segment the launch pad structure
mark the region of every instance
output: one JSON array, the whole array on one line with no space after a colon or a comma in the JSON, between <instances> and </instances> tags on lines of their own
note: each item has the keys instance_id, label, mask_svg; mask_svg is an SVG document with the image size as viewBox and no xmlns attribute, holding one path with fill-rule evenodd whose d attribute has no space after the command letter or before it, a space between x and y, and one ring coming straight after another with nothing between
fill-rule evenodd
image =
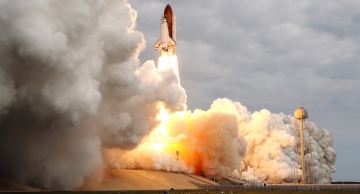
<instances>
[{"instance_id":1,"label":"launch pad structure","mask_svg":"<svg viewBox=\"0 0 360 194\"><path fill-rule=\"evenodd\" d=\"M301 106L294 112L295 123L294 130L294 184L298 183L297 182L297 154L300 148L301 160L301 180L298 184L305 184L309 183L313 184L315 183L314 176L314 171L312 155L312 149L310 133L310 122L308 118L308 111ZM300 147L297 139L299 138L300 142Z\"/></svg>"}]
</instances>

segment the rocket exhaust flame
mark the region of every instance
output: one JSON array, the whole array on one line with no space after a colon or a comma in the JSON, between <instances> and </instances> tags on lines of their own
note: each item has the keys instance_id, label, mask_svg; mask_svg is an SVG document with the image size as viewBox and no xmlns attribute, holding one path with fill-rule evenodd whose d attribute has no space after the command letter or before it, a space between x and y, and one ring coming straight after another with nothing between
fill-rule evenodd
<instances>
[{"instance_id":1,"label":"rocket exhaust flame","mask_svg":"<svg viewBox=\"0 0 360 194\"><path fill-rule=\"evenodd\" d=\"M178 64L177 60L177 56L175 55L170 56L164 55L160 57L159 56L158 71L164 71L168 69L172 69L179 78Z\"/></svg>"}]
</instances>

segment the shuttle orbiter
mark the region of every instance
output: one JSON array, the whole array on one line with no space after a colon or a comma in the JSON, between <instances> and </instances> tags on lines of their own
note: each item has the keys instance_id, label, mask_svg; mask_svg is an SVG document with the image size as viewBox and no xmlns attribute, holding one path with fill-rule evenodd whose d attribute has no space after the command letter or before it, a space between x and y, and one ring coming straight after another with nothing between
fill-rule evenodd
<instances>
[{"instance_id":1,"label":"shuttle orbiter","mask_svg":"<svg viewBox=\"0 0 360 194\"><path fill-rule=\"evenodd\" d=\"M160 51L160 56L161 56L166 53L169 55L171 55L175 54L176 50L176 17L172 10L171 6L168 4L164 10L164 14L160 20L160 38L156 43L153 48Z\"/></svg>"}]
</instances>

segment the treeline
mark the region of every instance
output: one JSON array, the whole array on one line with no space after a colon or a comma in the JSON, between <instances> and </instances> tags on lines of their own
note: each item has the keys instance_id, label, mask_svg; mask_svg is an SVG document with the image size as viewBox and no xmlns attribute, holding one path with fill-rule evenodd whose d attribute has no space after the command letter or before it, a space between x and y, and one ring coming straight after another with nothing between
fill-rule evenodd
<instances>
[{"instance_id":1,"label":"treeline","mask_svg":"<svg viewBox=\"0 0 360 194\"><path fill-rule=\"evenodd\" d=\"M335 182L331 182L331 184L359 184L360 182L359 180L359 182L349 181L339 181Z\"/></svg>"}]
</instances>

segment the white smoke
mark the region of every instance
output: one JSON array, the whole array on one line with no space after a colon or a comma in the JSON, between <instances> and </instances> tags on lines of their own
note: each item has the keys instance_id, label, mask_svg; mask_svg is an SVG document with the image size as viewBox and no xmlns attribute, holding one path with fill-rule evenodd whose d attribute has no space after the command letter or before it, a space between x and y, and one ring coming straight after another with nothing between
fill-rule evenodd
<instances>
[{"instance_id":1,"label":"white smoke","mask_svg":"<svg viewBox=\"0 0 360 194\"><path fill-rule=\"evenodd\" d=\"M243 161L246 169L240 169L238 173L243 177L249 180L254 180L254 170L256 180L261 181L267 181L273 183L294 182L294 119L291 115L277 114L272 114L267 110L262 110L259 112L254 112L251 116L246 125L240 126L240 133L244 135L249 145L247 155ZM334 164L336 157L336 153L331 147L333 142L330 133L310 122L310 136L312 148L312 160L314 167L313 171L315 182L323 184L331 182L331 173L335 172ZM299 153L296 153L297 163L296 169L297 173L296 180L300 179L301 174L300 170L301 164ZM310 140L308 140L306 147L307 152L305 156L310 167L311 165L310 148ZM312 181L312 174L310 178Z\"/></svg>"},{"instance_id":2,"label":"white smoke","mask_svg":"<svg viewBox=\"0 0 360 194\"><path fill-rule=\"evenodd\" d=\"M141 94L160 88L159 84L169 80L162 79L149 88L147 82L152 80L148 77L155 68L154 64L144 65L140 70L137 55L144 46L144 40L141 33L133 30L136 12L124 1L36 1L0 1L0 86L1 90L0 107L1 120L0 141L0 168L1 175L23 182L47 188L75 188L81 185L84 177L100 170L102 166L101 146L117 146L123 148L134 147L151 129L158 121L152 118L156 116L157 110L156 105L157 101L162 101L170 108L175 110L185 108L177 102L185 103L185 94L180 92L175 96L168 97L169 90L160 92L153 96L146 96ZM144 76L143 80L138 76Z\"/></svg>"},{"instance_id":3,"label":"white smoke","mask_svg":"<svg viewBox=\"0 0 360 194\"><path fill-rule=\"evenodd\" d=\"M100 146L128 149L135 147L140 141L159 121L155 119L158 112L157 104L161 102L173 111L183 110L186 98L183 88L176 89L177 94L173 96L174 87L179 88L177 81L165 73L153 78L155 67L152 61L140 68L137 56L144 47L145 42L141 33L134 30L136 13L125 1L33 1L0 1L0 87L1 91L0 100L0 169L1 175L25 183L47 188L58 188L69 189L81 186L84 177L99 172L103 166Z\"/></svg>"},{"instance_id":4,"label":"white smoke","mask_svg":"<svg viewBox=\"0 0 360 194\"><path fill-rule=\"evenodd\" d=\"M111 166L115 167L137 169L165 170L166 171L183 171L189 173L203 173L206 177L219 179L228 175L235 169L237 169L246 153L247 144L243 136L239 135L236 116L232 113L228 113L220 107L216 107L216 103L222 103L218 100L208 111L196 110L192 113L190 111L182 112L169 116L170 117L166 122L166 134L159 133L155 131L136 149L121 156L113 157L116 160L111 160ZM156 146L152 148L151 144L165 144L163 150L156 150ZM180 152L179 158L180 164L175 159L176 150Z\"/></svg>"},{"instance_id":5,"label":"white smoke","mask_svg":"<svg viewBox=\"0 0 360 194\"><path fill-rule=\"evenodd\" d=\"M221 178L238 169L235 173L245 177L250 176L255 168L257 179L273 182L289 182L292 178L293 153L291 148L293 141L292 118L283 114L277 115L265 110L251 114L239 103L224 99L216 99L208 111L186 111L186 94L180 83L176 69L170 68L158 72L153 61L148 61L140 67L138 55L145 46L145 40L140 32L134 31L136 13L126 1L108 0L81 1L1 0L0 7L0 176L44 188L73 189L82 186L85 177L99 175L104 164L120 168L146 169L170 171L185 171L191 173L203 173L209 177ZM332 138L329 132L311 123L312 145L316 179L320 183L330 182L337 153L332 148ZM158 135L154 130L161 126L162 119L156 118L163 109L167 110L171 116L167 121L168 134ZM169 147L155 151L145 146L150 145L164 141ZM175 150L180 150L181 158L178 164L174 159Z\"/></svg>"},{"instance_id":6,"label":"white smoke","mask_svg":"<svg viewBox=\"0 0 360 194\"><path fill-rule=\"evenodd\" d=\"M174 171L180 170L190 173L202 173L209 178L222 178L230 174L244 178L250 181L254 181L254 172L256 181L265 181L271 183L292 183L301 179L301 162L298 150L296 154L296 175L294 178L294 119L291 115L277 114L272 114L266 109L251 114L246 107L237 102L233 102L228 99L219 99L214 101L209 110L205 112L197 109L193 113L187 111L177 115L172 115L166 126L168 133L157 140L153 138L146 139L138 148L127 153L112 157L110 166L120 168L143 169ZM332 178L330 174L335 172L334 164L336 157L336 153L331 146L333 142L330 133L310 122L310 133L311 145L308 137L305 148L306 152L307 167L313 172L307 171L309 179L321 184L330 183ZM166 142L167 149L156 151L156 154L147 154L155 152L148 142L155 143ZM181 165L176 165L174 152L180 150ZM312 157L309 156L312 150ZM112 154L117 152L112 150Z\"/></svg>"},{"instance_id":7,"label":"white smoke","mask_svg":"<svg viewBox=\"0 0 360 194\"><path fill-rule=\"evenodd\" d=\"M102 165L101 153L99 147L101 145L100 140L96 135L96 129L82 121L88 117L96 114L98 105L101 99L99 88L100 82L95 79L100 73L105 55L101 49L103 44L97 40L96 28L98 24L97 18L104 12L105 6L104 2L38 1L1 1L0 12L0 54L0 72L6 76L1 78L0 88L6 88L1 92L0 105L1 120L0 125L0 153L1 157L0 164L1 175L24 183L28 183L47 188L73 188L81 185L85 175L89 175L98 171Z\"/></svg>"},{"instance_id":8,"label":"white smoke","mask_svg":"<svg viewBox=\"0 0 360 194\"><path fill-rule=\"evenodd\" d=\"M148 135L152 129L161 122L155 118L159 112L159 103L163 104L172 111L180 111L185 109L185 103L186 97L184 89L179 86L177 77L172 69L162 72L157 72L156 68L153 61L149 61L136 71L137 79L133 84L126 88L105 88L111 86L104 86L104 91L102 93L104 98L99 109L99 119L94 124L103 130L99 134L105 147L118 147L124 149L131 149L135 147L145 135Z\"/></svg>"}]
</instances>

